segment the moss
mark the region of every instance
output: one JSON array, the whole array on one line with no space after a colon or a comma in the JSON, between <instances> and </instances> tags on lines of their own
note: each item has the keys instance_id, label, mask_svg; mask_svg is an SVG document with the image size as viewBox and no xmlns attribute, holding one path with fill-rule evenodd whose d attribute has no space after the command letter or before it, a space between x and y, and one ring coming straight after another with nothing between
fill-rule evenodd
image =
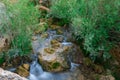
<instances>
[{"instance_id":1,"label":"moss","mask_svg":"<svg viewBox=\"0 0 120 80\"><path fill-rule=\"evenodd\" d=\"M4 61L4 59L2 58L0 58L0 63L1 65Z\"/></svg>"},{"instance_id":2,"label":"moss","mask_svg":"<svg viewBox=\"0 0 120 80\"><path fill-rule=\"evenodd\" d=\"M52 64L52 68L56 69L57 68L61 65L60 64L59 62L56 62Z\"/></svg>"},{"instance_id":3,"label":"moss","mask_svg":"<svg viewBox=\"0 0 120 80\"><path fill-rule=\"evenodd\" d=\"M50 54L52 54L56 51L52 48L45 48L44 51Z\"/></svg>"}]
</instances>

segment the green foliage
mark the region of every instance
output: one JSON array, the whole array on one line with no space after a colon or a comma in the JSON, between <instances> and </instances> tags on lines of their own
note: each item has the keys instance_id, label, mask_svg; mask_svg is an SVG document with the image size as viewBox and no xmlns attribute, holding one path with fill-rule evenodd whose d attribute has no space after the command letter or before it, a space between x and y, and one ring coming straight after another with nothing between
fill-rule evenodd
<instances>
[{"instance_id":1,"label":"green foliage","mask_svg":"<svg viewBox=\"0 0 120 80\"><path fill-rule=\"evenodd\" d=\"M56 69L57 68L61 65L60 64L59 62L55 62L54 64L53 62L52 68Z\"/></svg>"},{"instance_id":2,"label":"green foliage","mask_svg":"<svg viewBox=\"0 0 120 80\"><path fill-rule=\"evenodd\" d=\"M0 55L0 63L1 65L4 61L4 59L2 55Z\"/></svg>"},{"instance_id":3,"label":"green foliage","mask_svg":"<svg viewBox=\"0 0 120 80\"><path fill-rule=\"evenodd\" d=\"M10 21L10 25L9 29L13 35L13 39L11 43L11 48L15 50L18 50L19 51L19 55L26 55L24 54L30 53L31 49L31 37L33 33L33 30L36 25L37 23L38 25L38 18L40 17L40 13L38 9L37 11L37 8L35 8L34 4L33 4L28 0L16 0L16 2L12 2L9 0L3 0L4 4L5 3L7 7L7 12L9 16Z\"/></svg>"},{"instance_id":4,"label":"green foliage","mask_svg":"<svg viewBox=\"0 0 120 80\"><path fill-rule=\"evenodd\" d=\"M120 5L120 1L118 0L59 0L54 2L53 1L53 5L51 8L51 14L58 18L69 19L69 22L72 22L72 28L73 32L76 36L80 36L76 39L79 41L82 41L79 39L83 39L84 41L84 48L87 52L88 55L94 60L96 60L97 57L101 57L105 59L105 60L111 57L110 56L109 51L112 45L112 43L111 39L115 36L114 42L120 41L119 37L115 35L112 35L112 32L120 35L120 14L119 16L120 9L119 11Z\"/></svg>"},{"instance_id":5,"label":"green foliage","mask_svg":"<svg viewBox=\"0 0 120 80\"><path fill-rule=\"evenodd\" d=\"M77 0L63 0L65 1L61 0L59 0L55 1L57 0L52 0L52 4L53 6L51 8L51 14L55 17L57 17L61 19L65 19L67 22L70 21L71 17L72 17L76 16L76 12L78 11L74 12L73 13L73 9L77 10L79 8L76 6L78 6L77 2L76 4Z\"/></svg>"}]
</instances>

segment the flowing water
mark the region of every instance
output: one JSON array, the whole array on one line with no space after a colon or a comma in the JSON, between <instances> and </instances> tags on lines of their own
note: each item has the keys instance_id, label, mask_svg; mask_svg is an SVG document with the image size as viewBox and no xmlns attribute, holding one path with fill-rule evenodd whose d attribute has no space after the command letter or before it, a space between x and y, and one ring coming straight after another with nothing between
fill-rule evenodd
<instances>
[{"instance_id":1,"label":"flowing water","mask_svg":"<svg viewBox=\"0 0 120 80\"><path fill-rule=\"evenodd\" d=\"M74 78L76 78L76 76L73 76L81 73L80 72L78 69L79 65L71 62L71 68L67 71L55 73L51 72L47 72L43 70L41 66L38 62L38 59L37 54L33 54L33 61L30 66L30 74L28 78L30 80L78 80ZM39 39L37 41L33 41L33 47L34 53L37 53L39 48L46 47L46 46L50 46L50 43L49 43L51 39L55 39L64 38L61 40L62 44L62 45L66 45L69 46L73 44L70 42L66 42L66 38L67 39L65 36L61 35L56 35L56 32L54 31L48 31L49 37L47 39L43 39L39 36L35 36ZM70 61L71 61L70 56L68 56ZM46 43L47 41L47 45Z\"/></svg>"},{"instance_id":2,"label":"flowing water","mask_svg":"<svg viewBox=\"0 0 120 80\"><path fill-rule=\"evenodd\" d=\"M49 72L43 71L42 67L41 66L37 61L37 59L31 63L30 70L30 76L27 78L30 80L74 80L70 78L74 78L73 76L74 74L78 74L80 73L76 73L76 70L79 65L71 62L71 69L69 71L56 73Z\"/></svg>"}]
</instances>

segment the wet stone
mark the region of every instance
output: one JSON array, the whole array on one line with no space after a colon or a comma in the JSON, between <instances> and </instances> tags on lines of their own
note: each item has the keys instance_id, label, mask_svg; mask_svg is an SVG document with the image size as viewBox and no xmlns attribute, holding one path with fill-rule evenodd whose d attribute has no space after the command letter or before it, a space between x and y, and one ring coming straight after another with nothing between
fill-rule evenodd
<instances>
[{"instance_id":1,"label":"wet stone","mask_svg":"<svg viewBox=\"0 0 120 80\"><path fill-rule=\"evenodd\" d=\"M20 66L19 66L16 71L20 76L24 77L28 77L29 75L29 64L24 64Z\"/></svg>"},{"instance_id":2,"label":"wet stone","mask_svg":"<svg viewBox=\"0 0 120 80\"><path fill-rule=\"evenodd\" d=\"M44 51L49 54L52 54L56 51L52 48L45 48Z\"/></svg>"}]
</instances>

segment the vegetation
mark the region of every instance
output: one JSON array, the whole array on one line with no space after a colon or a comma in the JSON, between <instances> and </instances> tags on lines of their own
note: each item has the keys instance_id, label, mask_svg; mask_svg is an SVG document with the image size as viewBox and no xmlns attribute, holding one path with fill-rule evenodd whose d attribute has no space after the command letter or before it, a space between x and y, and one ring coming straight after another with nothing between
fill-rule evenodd
<instances>
[{"instance_id":1,"label":"vegetation","mask_svg":"<svg viewBox=\"0 0 120 80\"><path fill-rule=\"evenodd\" d=\"M1 53L0 54L0 64L4 63L5 66L7 62L11 64L13 59L13 65L14 63L14 59L19 57L19 58L23 59L23 55L24 56L28 55L29 52L30 54L32 49L31 42L31 37L35 34L40 34L44 37L44 31L48 30L48 31L52 29L59 33L59 32L62 33L71 39L71 34L64 34L64 32L67 33L62 29L68 29L67 30L71 29L72 37L76 39L75 43L79 43L77 44L83 47L84 55L91 58L90 60L89 58L85 60L83 58L83 65L87 67L92 68L92 71L99 73L100 63L105 69L109 69L113 72L109 74L111 74L115 76L115 77L119 79L119 65L118 63L107 59L111 59L111 55L110 53L111 48L118 48L113 46L120 43L120 0L42 0L1 0L5 5L6 7L6 11L8 12L3 13L3 16L0 16L0 37L1 39L1 35L9 37L9 35L12 40L10 42L9 50L7 49L9 51L5 51L6 49ZM57 69L60 65L60 63L56 62L54 63L53 63L51 67L55 69ZM65 28L60 28L59 26L63 26ZM33 40L37 40L35 36ZM45 34L45 36L50 36L47 34ZM69 26L69 28L66 28L66 26ZM114 52L117 53L119 53L119 51ZM116 57L115 58L120 58L118 57L120 56ZM117 61L120 63L120 60ZM116 56L116 54L112 55ZM100 69L100 73L102 72ZM111 70L116 69L113 71ZM92 58L93 62L91 60ZM61 40L62 42L62 37ZM114 64L111 63L113 62Z\"/></svg>"},{"instance_id":2,"label":"vegetation","mask_svg":"<svg viewBox=\"0 0 120 80\"><path fill-rule=\"evenodd\" d=\"M53 62L52 68L56 69L57 68L61 65L60 64L59 62L55 62L54 64Z\"/></svg>"},{"instance_id":3,"label":"vegetation","mask_svg":"<svg viewBox=\"0 0 120 80\"><path fill-rule=\"evenodd\" d=\"M76 35L76 39L79 41L83 40L84 49L87 51L86 54L87 55L88 55L93 59L91 60L95 61L97 57L101 57L105 60L109 58L110 58L110 56L109 51L113 44L114 43L118 43L116 42L120 41L120 37L114 35L114 36L111 34L115 33L120 34L120 14L119 16L120 9L119 11L120 5L120 1L118 0L82 0L59 0L55 1L53 0L50 14L52 14L54 18L55 17L66 20L67 21L71 24L72 24L73 33Z\"/></svg>"},{"instance_id":4,"label":"vegetation","mask_svg":"<svg viewBox=\"0 0 120 80\"><path fill-rule=\"evenodd\" d=\"M29 53L30 53L31 49L31 37L33 33L33 29L35 28L36 24L38 24L38 18L40 17L40 13L38 9L36 9L33 3L32 3L28 0L14 0L12 3L12 0L1 0L6 4L7 8L7 13L9 14L7 14L9 17L9 27L5 27L6 29L7 30L3 33L7 32L6 33L9 31L12 35L13 38L11 44L11 48L8 52L8 56L9 55L11 54L9 52L13 51L12 52L13 55L17 54L18 55L25 55ZM14 54L13 53L14 51Z\"/></svg>"}]
</instances>

